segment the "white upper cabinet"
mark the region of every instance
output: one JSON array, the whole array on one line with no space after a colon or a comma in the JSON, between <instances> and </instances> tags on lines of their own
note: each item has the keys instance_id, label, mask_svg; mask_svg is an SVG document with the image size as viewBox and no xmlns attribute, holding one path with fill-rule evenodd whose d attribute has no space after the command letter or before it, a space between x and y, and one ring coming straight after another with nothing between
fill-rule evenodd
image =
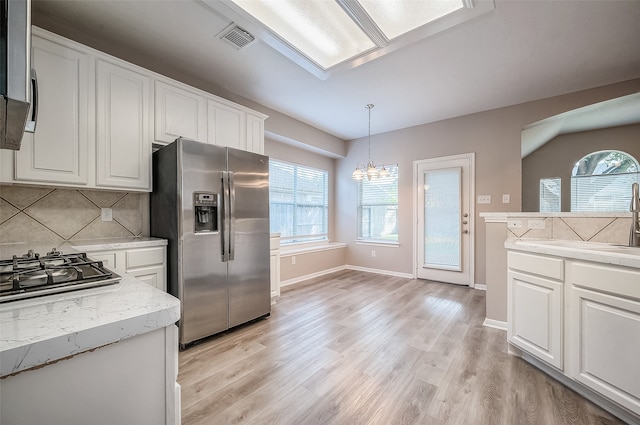
<instances>
[{"instance_id":1,"label":"white upper cabinet","mask_svg":"<svg viewBox=\"0 0 640 425\"><path fill-rule=\"evenodd\" d=\"M207 143L223 146L231 147L244 150L248 150L245 125L246 113L242 110L219 103L212 100L207 100L208 126L208 132Z\"/></svg>"},{"instance_id":2,"label":"white upper cabinet","mask_svg":"<svg viewBox=\"0 0 640 425\"><path fill-rule=\"evenodd\" d=\"M151 79L139 73L98 59L96 63L96 112L97 164L96 185L110 187L133 188L144 190L151 190L151 164L149 160L151 149L151 129L150 110L152 105L151 96Z\"/></svg>"},{"instance_id":3,"label":"white upper cabinet","mask_svg":"<svg viewBox=\"0 0 640 425\"><path fill-rule=\"evenodd\" d=\"M246 130L247 150L264 155L264 116L260 116L251 114L247 114L246 123Z\"/></svg>"},{"instance_id":4,"label":"white upper cabinet","mask_svg":"<svg viewBox=\"0 0 640 425\"><path fill-rule=\"evenodd\" d=\"M138 191L151 191L152 143L167 144L179 137L261 153L264 151L264 115L257 112L126 62L39 28L33 26L32 39L33 66L38 75L38 119L35 133L25 133L20 151L0 150L0 183L19 183L55 186Z\"/></svg>"},{"instance_id":5,"label":"white upper cabinet","mask_svg":"<svg viewBox=\"0 0 640 425\"><path fill-rule=\"evenodd\" d=\"M195 91L190 91L183 88L156 81L155 86L155 141L169 143L180 137L198 141L205 142L207 137L207 126L206 101L204 97Z\"/></svg>"},{"instance_id":6,"label":"white upper cabinet","mask_svg":"<svg viewBox=\"0 0 640 425\"><path fill-rule=\"evenodd\" d=\"M93 143L89 118L93 110L90 86L90 62L87 54L54 41L38 37L34 35L32 39L33 66L36 70L38 78L39 100L37 127L35 133L25 133L20 151L15 153L15 172L12 178L19 182L46 182L80 185L88 185L89 146Z\"/></svg>"}]
</instances>

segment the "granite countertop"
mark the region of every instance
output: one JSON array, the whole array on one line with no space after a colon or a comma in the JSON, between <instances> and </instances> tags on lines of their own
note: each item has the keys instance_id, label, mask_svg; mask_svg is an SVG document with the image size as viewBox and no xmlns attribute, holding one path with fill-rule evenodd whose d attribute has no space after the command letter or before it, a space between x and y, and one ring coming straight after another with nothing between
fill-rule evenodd
<instances>
[{"instance_id":1,"label":"granite countertop","mask_svg":"<svg viewBox=\"0 0 640 425\"><path fill-rule=\"evenodd\" d=\"M557 240L515 239L509 239L505 241L505 248L515 250L525 251L587 261L603 263L640 269L640 247L631 247L613 244L581 241Z\"/></svg>"},{"instance_id":2,"label":"granite countertop","mask_svg":"<svg viewBox=\"0 0 640 425\"><path fill-rule=\"evenodd\" d=\"M173 324L180 318L180 304L178 299L132 277L124 276L118 284L4 303L0 305L0 377L47 364Z\"/></svg>"}]
</instances>

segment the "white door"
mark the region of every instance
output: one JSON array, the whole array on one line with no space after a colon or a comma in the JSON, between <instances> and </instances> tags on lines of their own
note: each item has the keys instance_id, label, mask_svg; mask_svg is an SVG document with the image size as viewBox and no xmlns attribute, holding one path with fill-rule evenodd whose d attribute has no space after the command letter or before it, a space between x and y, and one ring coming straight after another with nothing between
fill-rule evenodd
<instances>
[{"instance_id":1,"label":"white door","mask_svg":"<svg viewBox=\"0 0 640 425\"><path fill-rule=\"evenodd\" d=\"M473 273L474 269L473 247L474 221L473 199L474 167L475 155L467 154L423 160L414 162L414 190L416 198L416 259L416 276L420 278L470 286L474 285Z\"/></svg>"}]
</instances>

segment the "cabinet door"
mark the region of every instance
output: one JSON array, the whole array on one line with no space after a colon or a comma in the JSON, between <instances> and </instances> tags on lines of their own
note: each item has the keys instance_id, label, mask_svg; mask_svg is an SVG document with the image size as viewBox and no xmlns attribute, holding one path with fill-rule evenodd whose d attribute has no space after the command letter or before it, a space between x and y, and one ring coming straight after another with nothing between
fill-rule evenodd
<instances>
[{"instance_id":1,"label":"cabinet door","mask_svg":"<svg viewBox=\"0 0 640 425\"><path fill-rule=\"evenodd\" d=\"M508 278L508 341L512 344L555 367L562 370L563 366L563 283L509 270Z\"/></svg>"},{"instance_id":2,"label":"cabinet door","mask_svg":"<svg viewBox=\"0 0 640 425\"><path fill-rule=\"evenodd\" d=\"M144 282L161 290L166 292L166 284L164 278L164 267L159 266L141 269L128 271L127 274L131 275Z\"/></svg>"},{"instance_id":3,"label":"cabinet door","mask_svg":"<svg viewBox=\"0 0 640 425\"><path fill-rule=\"evenodd\" d=\"M97 169L96 186L151 190L151 132L150 128L151 82L150 78L104 61L98 60L96 64L96 126L97 148Z\"/></svg>"},{"instance_id":4,"label":"cabinet door","mask_svg":"<svg viewBox=\"0 0 640 425\"><path fill-rule=\"evenodd\" d=\"M25 181L84 185L88 183L88 146L92 145L94 140L89 128L89 116L91 116L93 98L90 94L89 85L89 59L84 53L54 42L33 35L32 42L33 66L36 70L38 79L39 95L38 121L35 133L25 133L20 151L15 153L15 181Z\"/></svg>"},{"instance_id":5,"label":"cabinet door","mask_svg":"<svg viewBox=\"0 0 640 425\"><path fill-rule=\"evenodd\" d=\"M570 308L569 334L570 338L569 371L571 377L623 406L640 415L640 272L629 268L575 262L571 269Z\"/></svg>"},{"instance_id":6,"label":"cabinet door","mask_svg":"<svg viewBox=\"0 0 640 425\"><path fill-rule=\"evenodd\" d=\"M247 129L246 131L247 147L246 149L252 152L260 154L264 154L264 119L247 113L246 123Z\"/></svg>"},{"instance_id":7,"label":"cabinet door","mask_svg":"<svg viewBox=\"0 0 640 425\"><path fill-rule=\"evenodd\" d=\"M210 100L207 103L208 118L207 122L208 128L208 132L207 143L239 149L247 150L247 146L245 132L245 112Z\"/></svg>"},{"instance_id":8,"label":"cabinet door","mask_svg":"<svg viewBox=\"0 0 640 425\"><path fill-rule=\"evenodd\" d=\"M200 94L160 82L155 83L155 141L169 143L180 137L205 142L207 137L206 124L207 115L205 98Z\"/></svg>"}]
</instances>

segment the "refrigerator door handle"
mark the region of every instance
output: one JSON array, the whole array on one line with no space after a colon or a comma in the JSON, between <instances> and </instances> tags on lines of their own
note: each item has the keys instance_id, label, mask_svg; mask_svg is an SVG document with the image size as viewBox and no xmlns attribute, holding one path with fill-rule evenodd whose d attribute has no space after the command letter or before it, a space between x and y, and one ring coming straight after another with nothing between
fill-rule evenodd
<instances>
[{"instance_id":1,"label":"refrigerator door handle","mask_svg":"<svg viewBox=\"0 0 640 425\"><path fill-rule=\"evenodd\" d=\"M227 171L221 171L222 179L222 206L223 210L222 217L222 230L221 234L222 254L222 262L229 262L229 220L230 214L229 189L229 179Z\"/></svg>"},{"instance_id":2,"label":"refrigerator door handle","mask_svg":"<svg viewBox=\"0 0 640 425\"><path fill-rule=\"evenodd\" d=\"M235 256L235 214L236 216L235 206L236 196L235 192L234 173L232 172L228 172L229 190L230 205L229 214L229 257L229 261L233 261Z\"/></svg>"}]
</instances>

